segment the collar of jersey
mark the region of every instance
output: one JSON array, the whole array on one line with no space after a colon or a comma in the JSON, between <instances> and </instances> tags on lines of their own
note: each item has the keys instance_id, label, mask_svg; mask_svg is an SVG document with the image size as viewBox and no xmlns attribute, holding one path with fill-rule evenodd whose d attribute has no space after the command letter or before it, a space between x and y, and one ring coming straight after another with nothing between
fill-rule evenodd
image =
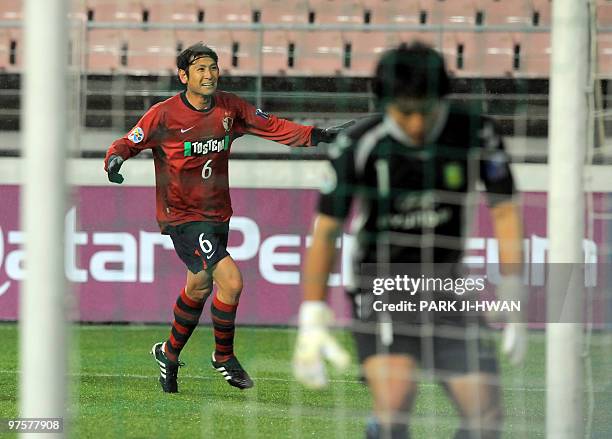
<instances>
[{"instance_id":1,"label":"collar of jersey","mask_svg":"<svg viewBox=\"0 0 612 439\"><path fill-rule=\"evenodd\" d=\"M206 113L212 110L215 106L215 97L213 94L211 97L211 101L210 106L204 109L200 110L196 108L190 103L186 97L186 91L184 91L180 93L180 97L182 101L189 109L202 113Z\"/></svg>"},{"instance_id":2,"label":"collar of jersey","mask_svg":"<svg viewBox=\"0 0 612 439\"><path fill-rule=\"evenodd\" d=\"M440 105L440 110L437 118L431 130L426 134L425 143L432 143L436 141L440 135L447 121L449 110L449 103L446 101L442 101ZM415 143L401 128L394 119L388 115L384 115L384 124L390 136L404 145L412 147L418 147Z\"/></svg>"}]
</instances>

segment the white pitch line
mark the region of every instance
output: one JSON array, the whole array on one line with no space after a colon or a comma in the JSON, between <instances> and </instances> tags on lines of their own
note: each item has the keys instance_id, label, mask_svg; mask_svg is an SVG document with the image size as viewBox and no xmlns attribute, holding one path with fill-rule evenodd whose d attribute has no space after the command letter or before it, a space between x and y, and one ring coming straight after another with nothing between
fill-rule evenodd
<instances>
[{"instance_id":1,"label":"white pitch line","mask_svg":"<svg viewBox=\"0 0 612 439\"><path fill-rule=\"evenodd\" d=\"M158 375L123 374L98 373L69 373L68 376L75 377L89 377L112 378L155 379ZM503 390L521 392L545 392L545 388L523 387L504 387ZM296 380L282 378L264 377L253 377L253 381L297 383ZM218 380L219 378L215 376L211 376L191 375L181 374L181 378L185 379L206 380ZM330 379L329 383L350 384L361 384L362 382L358 380L352 380ZM0 374L20 374L20 371L0 369ZM420 383L419 386L430 387L435 387L439 384L431 383Z\"/></svg>"},{"instance_id":2,"label":"white pitch line","mask_svg":"<svg viewBox=\"0 0 612 439\"><path fill-rule=\"evenodd\" d=\"M89 377L112 378L123 378L146 379L156 379L158 375L123 374L97 373L69 373L68 376L75 377ZM218 376L205 376L181 374L180 378L202 380L218 380ZM282 378L264 377L253 377L254 380L276 382L298 382L295 380L291 380ZM332 383L357 384L361 384L361 381L355 380L328 380ZM0 374L21 374L20 371L0 369Z\"/></svg>"},{"instance_id":3,"label":"white pitch line","mask_svg":"<svg viewBox=\"0 0 612 439\"><path fill-rule=\"evenodd\" d=\"M139 324L118 325L108 324L87 324L83 325L75 325L69 329L81 331L102 330L100 331L122 329L134 331L139 331L163 329L165 331L171 324L165 325L157 324L153 325ZM248 330L254 330L257 332L284 332L288 334L297 333L297 327L258 327L245 325L240 327L241 329ZM197 327L208 327L212 328L211 322L206 323L202 323Z\"/></svg>"}]
</instances>

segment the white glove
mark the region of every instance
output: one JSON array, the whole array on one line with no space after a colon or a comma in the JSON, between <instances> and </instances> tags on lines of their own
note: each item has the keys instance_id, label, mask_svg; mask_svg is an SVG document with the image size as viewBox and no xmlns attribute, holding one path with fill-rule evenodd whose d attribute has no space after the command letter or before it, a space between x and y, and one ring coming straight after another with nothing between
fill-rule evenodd
<instances>
[{"instance_id":1,"label":"white glove","mask_svg":"<svg viewBox=\"0 0 612 439\"><path fill-rule=\"evenodd\" d=\"M299 314L299 328L293 360L293 370L295 378L307 387L315 389L322 388L328 384L328 380L324 360L328 360L339 370L346 369L350 362L349 354L341 347L328 331L328 326L333 322L333 313L324 301L304 301L301 306Z\"/></svg>"},{"instance_id":2,"label":"white glove","mask_svg":"<svg viewBox=\"0 0 612 439\"><path fill-rule=\"evenodd\" d=\"M502 344L502 352L508 356L509 360L512 365L519 365L523 362L527 352L528 346L528 341L527 324L523 323L516 323L510 322L505 325L503 333Z\"/></svg>"},{"instance_id":3,"label":"white glove","mask_svg":"<svg viewBox=\"0 0 612 439\"><path fill-rule=\"evenodd\" d=\"M528 332L527 324L524 323L527 310L528 300L527 288L523 284L521 276L517 275L510 276L503 276L497 288L497 300L504 301L520 301L521 305L521 311L519 315L516 311L510 316L503 312L493 313L488 315L489 320L499 322L506 321L502 338L502 352L507 355L512 365L518 365L522 363L526 355L528 347Z\"/></svg>"}]
</instances>

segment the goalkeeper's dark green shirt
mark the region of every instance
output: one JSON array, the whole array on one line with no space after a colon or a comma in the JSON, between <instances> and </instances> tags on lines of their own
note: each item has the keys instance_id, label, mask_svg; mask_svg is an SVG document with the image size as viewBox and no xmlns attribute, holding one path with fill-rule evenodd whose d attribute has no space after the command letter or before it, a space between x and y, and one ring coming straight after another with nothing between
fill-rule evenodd
<instances>
[{"instance_id":1,"label":"goalkeeper's dark green shirt","mask_svg":"<svg viewBox=\"0 0 612 439\"><path fill-rule=\"evenodd\" d=\"M341 134L330 151L331 164L328 176L321 190L319 209L321 213L344 220L349 214L354 199L357 205L350 230L358 237L353 261L356 267L363 263L415 263L419 262L450 263L460 262L470 215L475 214L480 200L479 184L486 190L489 206L509 199L514 193L514 184L503 142L492 121L472 111L443 101L436 121L421 146L415 145L389 116L380 116L367 119Z\"/></svg>"}]
</instances>

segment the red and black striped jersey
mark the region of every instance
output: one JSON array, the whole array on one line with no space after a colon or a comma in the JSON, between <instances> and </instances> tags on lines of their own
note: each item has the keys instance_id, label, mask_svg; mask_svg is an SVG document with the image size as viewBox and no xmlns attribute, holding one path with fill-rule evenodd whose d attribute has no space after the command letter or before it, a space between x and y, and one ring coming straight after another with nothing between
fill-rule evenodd
<instances>
[{"instance_id":1,"label":"red and black striped jersey","mask_svg":"<svg viewBox=\"0 0 612 439\"><path fill-rule=\"evenodd\" d=\"M197 110L187 100L184 92L176 95L151 107L129 133L114 142L107 151L105 162L106 171L110 155L118 155L127 160L145 149L152 149L154 160L156 180L157 220L163 233L166 226L196 221L227 222L232 214L228 177L228 160L233 140L245 134L251 134L290 146L312 146L311 134L314 127L300 125L263 112L234 94L218 91L212 97L211 105L206 110Z\"/></svg>"}]
</instances>

